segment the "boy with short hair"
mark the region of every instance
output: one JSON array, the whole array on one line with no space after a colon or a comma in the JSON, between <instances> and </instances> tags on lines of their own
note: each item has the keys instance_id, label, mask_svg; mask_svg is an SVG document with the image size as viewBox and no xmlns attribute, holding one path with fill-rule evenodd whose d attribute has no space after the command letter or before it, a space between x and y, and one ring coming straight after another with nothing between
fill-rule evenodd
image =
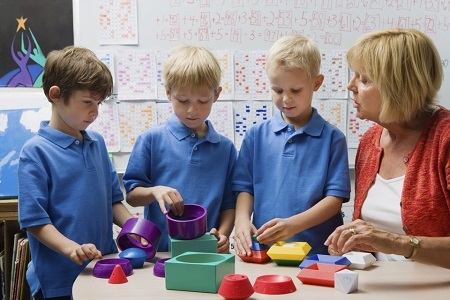
<instances>
[{"instance_id":1,"label":"boy with short hair","mask_svg":"<svg viewBox=\"0 0 450 300\"><path fill-rule=\"evenodd\" d=\"M161 229L162 233L158 251L168 251L168 240L166 220L167 206L177 215L182 215L184 203L193 203L201 205L207 209L208 230L218 238L218 252L229 253L228 238L233 228L234 222L235 197L231 189L231 180L237 155L236 149L230 140L216 132L208 118L213 104L218 98L221 91L220 83L221 71L218 61L210 51L203 47L185 46L179 48L168 58L163 71L167 96L173 106L174 113L166 124L148 129L138 137L134 146L123 180L127 195L127 202L133 206L145 206L144 212L145 218L153 222Z\"/></svg>"},{"instance_id":2,"label":"boy with short hair","mask_svg":"<svg viewBox=\"0 0 450 300\"><path fill-rule=\"evenodd\" d=\"M90 50L78 47L71 46L49 53L44 67L43 88L48 101L52 103L52 113L50 121L42 121L38 134L33 137L23 146L18 169L19 185L19 219L20 227L27 231L31 253L31 260L27 272L27 280L35 299L71 299L73 282L91 259L101 258L103 254L116 253L118 250L113 239L113 222L121 227L132 216L122 203L123 197L116 172L110 160L104 141L100 133L85 130L98 117L98 107L104 99L111 95L113 87L112 77L108 69Z\"/></svg>"},{"instance_id":3,"label":"boy with short hair","mask_svg":"<svg viewBox=\"0 0 450 300\"><path fill-rule=\"evenodd\" d=\"M244 255L251 255L251 236L256 233L259 243L270 244L279 241L291 241L308 242L312 248L310 254L328 254L327 249L324 245L325 240L334 229L343 223L341 212L342 202L348 201L350 194L350 184L346 140L343 133L323 119L311 105L313 94L322 84L324 77L320 72L320 52L315 42L306 36L298 35L288 35L276 41L269 51L266 60L266 70L271 85L273 101L279 110L271 119L257 124L249 129L241 147L233 181L233 191L238 192L235 226L235 239L236 253Z\"/></svg>"}]
</instances>

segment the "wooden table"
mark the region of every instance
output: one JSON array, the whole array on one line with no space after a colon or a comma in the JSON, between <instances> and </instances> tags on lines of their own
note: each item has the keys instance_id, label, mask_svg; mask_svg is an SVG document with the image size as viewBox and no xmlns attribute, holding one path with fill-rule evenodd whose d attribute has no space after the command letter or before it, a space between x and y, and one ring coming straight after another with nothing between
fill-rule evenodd
<instances>
[{"instance_id":1,"label":"wooden table","mask_svg":"<svg viewBox=\"0 0 450 300\"><path fill-rule=\"evenodd\" d=\"M379 300L396 299L450 299L450 270L409 261L399 262L377 262L367 270L355 270L359 275L359 289L349 294L343 293L331 287L316 286L303 284L296 276L301 270L297 267L278 266L274 263L262 264L245 263L236 255L235 273L248 275L252 285L258 276L268 274L275 274L291 276L298 290L294 293L283 295L267 295L255 293L249 299L333 299L375 299ZM109 284L107 279L98 279L91 274L96 260L92 261L78 277L73 288L74 300L93 299L99 300L104 299L138 300L143 299L224 299L218 294L165 290L165 279L153 276L154 261L158 258L167 257L169 253L159 253L151 262L146 262L143 268L134 270L134 274L128 277L128 282L123 284ZM117 257L117 255L110 255L106 257Z\"/></svg>"}]
</instances>

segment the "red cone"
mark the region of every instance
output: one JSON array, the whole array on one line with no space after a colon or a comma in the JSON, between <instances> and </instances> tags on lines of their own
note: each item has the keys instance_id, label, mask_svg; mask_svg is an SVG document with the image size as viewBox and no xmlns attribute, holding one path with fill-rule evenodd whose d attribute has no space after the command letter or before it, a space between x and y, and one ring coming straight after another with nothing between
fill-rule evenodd
<instances>
[{"instance_id":1,"label":"red cone","mask_svg":"<svg viewBox=\"0 0 450 300\"><path fill-rule=\"evenodd\" d=\"M128 281L124 272L121 266L120 265L116 265L109 279L108 283L113 284L120 284L128 282Z\"/></svg>"}]
</instances>

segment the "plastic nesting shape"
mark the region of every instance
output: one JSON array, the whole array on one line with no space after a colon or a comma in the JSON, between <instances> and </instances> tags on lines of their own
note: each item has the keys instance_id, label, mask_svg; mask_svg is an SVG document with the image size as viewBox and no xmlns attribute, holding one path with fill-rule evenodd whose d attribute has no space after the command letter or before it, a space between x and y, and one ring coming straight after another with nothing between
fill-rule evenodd
<instances>
[{"instance_id":1,"label":"plastic nesting shape","mask_svg":"<svg viewBox=\"0 0 450 300\"><path fill-rule=\"evenodd\" d=\"M146 259L150 259L154 257L156 253L160 240L161 234L161 230L152 222L148 220L141 218L131 218L125 222L125 223L117 238L117 244L120 250L124 250L130 248L139 248L143 250L147 253ZM133 237L133 235L138 237L143 238L149 243L145 246L141 244L141 241Z\"/></svg>"},{"instance_id":2,"label":"plastic nesting shape","mask_svg":"<svg viewBox=\"0 0 450 300\"><path fill-rule=\"evenodd\" d=\"M203 206L195 204L184 204L184 213L180 216L175 216L170 209L166 216L168 231L169 236L174 239L184 240L188 240L198 238L202 236L206 233L207 229L207 211Z\"/></svg>"},{"instance_id":3,"label":"plastic nesting shape","mask_svg":"<svg viewBox=\"0 0 450 300\"><path fill-rule=\"evenodd\" d=\"M218 292L221 296L228 300L242 300L246 299L251 296L254 292L253 286L250 282L249 278L245 275L239 274L227 274L223 279Z\"/></svg>"},{"instance_id":4,"label":"plastic nesting shape","mask_svg":"<svg viewBox=\"0 0 450 300\"><path fill-rule=\"evenodd\" d=\"M165 278L165 262L171 258L163 258L158 260L157 261L154 266L153 271L154 276L161 277Z\"/></svg>"},{"instance_id":5,"label":"plastic nesting shape","mask_svg":"<svg viewBox=\"0 0 450 300\"><path fill-rule=\"evenodd\" d=\"M288 276L278 275L263 275L256 278L254 285L254 291L258 293L265 294L275 295L280 294L286 294L291 293L296 291L296 287L292 280L292 278Z\"/></svg>"},{"instance_id":6,"label":"plastic nesting shape","mask_svg":"<svg viewBox=\"0 0 450 300\"><path fill-rule=\"evenodd\" d=\"M372 265L376 260L376 259L371 253L359 252L349 252L343 255L343 256L347 258L350 262L350 268L353 269L365 269Z\"/></svg>"},{"instance_id":7,"label":"plastic nesting shape","mask_svg":"<svg viewBox=\"0 0 450 300\"><path fill-rule=\"evenodd\" d=\"M268 262L272 260L271 259L267 254L268 251L270 247L269 245L261 244L257 241L256 236L257 235L253 235L252 238L252 244L251 251L252 255L250 256L239 254L237 255L245 262L252 263L256 263L263 264Z\"/></svg>"},{"instance_id":8,"label":"plastic nesting shape","mask_svg":"<svg viewBox=\"0 0 450 300\"><path fill-rule=\"evenodd\" d=\"M315 263L306 267L301 270L297 277L303 284L307 284L334 287L334 281L335 273L344 270L349 270L349 267L345 265L338 265L323 263Z\"/></svg>"},{"instance_id":9,"label":"plastic nesting shape","mask_svg":"<svg viewBox=\"0 0 450 300\"><path fill-rule=\"evenodd\" d=\"M283 265L298 266L305 258L311 249L311 246L306 242L288 242L280 241L271 246L267 254L272 260L276 262L277 265Z\"/></svg>"},{"instance_id":10,"label":"plastic nesting shape","mask_svg":"<svg viewBox=\"0 0 450 300\"><path fill-rule=\"evenodd\" d=\"M318 263L328 264L341 265L350 266L351 262L345 257L341 256L337 256L327 255L317 254L311 256L304 260L303 261L299 266L302 269L307 267L313 264Z\"/></svg>"},{"instance_id":11,"label":"plastic nesting shape","mask_svg":"<svg viewBox=\"0 0 450 300\"><path fill-rule=\"evenodd\" d=\"M179 290L199 292L217 293L223 279L226 275L235 273L235 255L231 254L210 253L192 252L187 252L170 259L165 262L165 281L166 289L171 290Z\"/></svg>"},{"instance_id":12,"label":"plastic nesting shape","mask_svg":"<svg viewBox=\"0 0 450 300\"><path fill-rule=\"evenodd\" d=\"M134 269L138 268L142 268L146 259L147 255L146 251L140 248L130 248L123 250L119 255L120 258L124 258L129 260L131 264Z\"/></svg>"},{"instance_id":13,"label":"plastic nesting shape","mask_svg":"<svg viewBox=\"0 0 450 300\"><path fill-rule=\"evenodd\" d=\"M96 262L93 269L93 274L95 277L102 278L110 278L113 272L116 265L120 265L125 275L128 276L132 274L133 273L133 269L131 264L129 260L122 258L109 258L107 259L102 259Z\"/></svg>"}]
</instances>

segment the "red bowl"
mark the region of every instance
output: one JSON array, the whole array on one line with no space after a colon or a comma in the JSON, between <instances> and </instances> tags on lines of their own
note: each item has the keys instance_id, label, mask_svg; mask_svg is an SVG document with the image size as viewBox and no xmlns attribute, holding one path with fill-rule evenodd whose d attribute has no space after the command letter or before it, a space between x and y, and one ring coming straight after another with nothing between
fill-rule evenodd
<instances>
[{"instance_id":1,"label":"red bowl","mask_svg":"<svg viewBox=\"0 0 450 300\"><path fill-rule=\"evenodd\" d=\"M275 295L276 294L286 294L291 293L296 291L296 288L291 277L287 276L279 275L263 275L256 278L254 285L254 291L258 293Z\"/></svg>"},{"instance_id":2,"label":"red bowl","mask_svg":"<svg viewBox=\"0 0 450 300\"><path fill-rule=\"evenodd\" d=\"M231 300L242 300L246 299L251 296L254 292L253 288L247 276L240 274L227 274L223 279L219 289L218 293L226 299Z\"/></svg>"}]
</instances>

